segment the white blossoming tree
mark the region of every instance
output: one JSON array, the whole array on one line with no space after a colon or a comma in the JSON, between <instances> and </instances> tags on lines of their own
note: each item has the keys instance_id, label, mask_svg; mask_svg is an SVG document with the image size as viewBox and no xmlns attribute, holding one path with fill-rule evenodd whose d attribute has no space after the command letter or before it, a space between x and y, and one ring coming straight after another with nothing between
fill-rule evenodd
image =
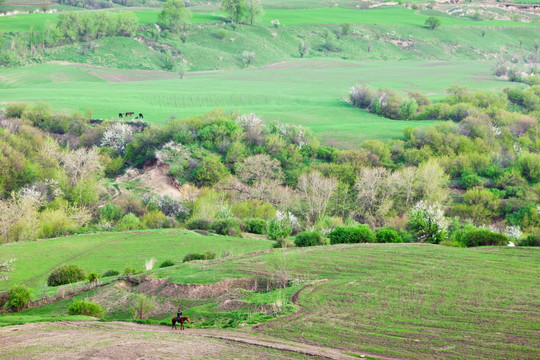
<instances>
[{"instance_id":1,"label":"white blossoming tree","mask_svg":"<svg viewBox=\"0 0 540 360\"><path fill-rule=\"evenodd\" d=\"M409 219L408 226L419 242L425 242L437 244L439 243L447 237L448 220L444 217L444 213L439 203L430 204L425 201L419 201L413 208L409 214Z\"/></svg>"},{"instance_id":2,"label":"white blossoming tree","mask_svg":"<svg viewBox=\"0 0 540 360\"><path fill-rule=\"evenodd\" d=\"M133 130L129 125L121 123L115 123L107 128L104 134L101 142L101 146L108 146L117 150L120 154L124 154L126 145L133 140Z\"/></svg>"}]
</instances>

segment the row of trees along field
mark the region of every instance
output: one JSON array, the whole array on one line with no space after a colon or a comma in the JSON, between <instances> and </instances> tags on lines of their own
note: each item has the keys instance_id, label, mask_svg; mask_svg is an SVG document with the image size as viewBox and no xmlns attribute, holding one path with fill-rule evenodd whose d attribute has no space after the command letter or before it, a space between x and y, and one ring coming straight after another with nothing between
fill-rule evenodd
<instances>
[{"instance_id":1,"label":"row of trees along field","mask_svg":"<svg viewBox=\"0 0 540 360\"><path fill-rule=\"evenodd\" d=\"M116 36L125 37L133 37L139 29L139 21L133 12L121 12L115 13L107 11L99 11L97 12L64 12L59 14L56 24L46 22L43 30L37 31L32 24L28 33L17 33L6 36L0 31L0 65L8 66L21 64L21 56L29 51L29 56L35 56L37 50L77 42L87 43L93 40ZM158 16L157 24L161 30L176 34L186 30L192 16L191 12L183 0L168 0L163 4L163 8ZM263 13L262 7L259 0L225 0L222 4L223 9L227 12L230 21L237 24L242 23L254 23L255 19Z\"/></svg>"},{"instance_id":2,"label":"row of trees along field","mask_svg":"<svg viewBox=\"0 0 540 360\"><path fill-rule=\"evenodd\" d=\"M255 114L239 115L218 110L193 118L172 120L163 127L153 126L145 129L122 122L107 121L97 126L90 126L88 116L53 114L46 104L14 104L8 105L0 134L0 190L2 194L0 217L0 234L3 242L58 236L82 231L121 230L182 226L210 230L227 235L238 235L243 231L266 234L286 247L288 236L306 230L315 231L326 237L336 228L366 224L373 230L392 227L403 241L451 242L455 245L467 243L456 238L458 231L488 227L492 233L505 233L519 243L531 235L529 243L540 239L540 128L537 110L514 102L513 90L500 93L475 93L452 87L447 98L432 106L465 107L467 115L426 128L406 129L403 139L391 141L367 140L357 149L343 150L321 145L308 129L296 125L277 123L267 124ZM141 167L151 160L168 165L168 175L182 187L182 200L146 194L135 186L119 195L106 186L106 178L115 178L130 167ZM532 90L538 97L540 88L532 86Z\"/></svg>"}]
</instances>

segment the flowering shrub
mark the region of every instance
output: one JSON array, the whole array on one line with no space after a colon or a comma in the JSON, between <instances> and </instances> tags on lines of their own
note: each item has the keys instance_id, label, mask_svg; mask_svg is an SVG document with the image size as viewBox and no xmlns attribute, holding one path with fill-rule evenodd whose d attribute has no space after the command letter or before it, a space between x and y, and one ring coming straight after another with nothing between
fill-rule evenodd
<instances>
[{"instance_id":1,"label":"flowering shrub","mask_svg":"<svg viewBox=\"0 0 540 360\"><path fill-rule=\"evenodd\" d=\"M240 115L237 119L237 121L244 130L244 131L248 131L249 128L263 125L263 123L262 119L253 113L249 113L251 114L244 114Z\"/></svg>"},{"instance_id":2,"label":"flowering shrub","mask_svg":"<svg viewBox=\"0 0 540 360\"><path fill-rule=\"evenodd\" d=\"M419 201L413 208L409 214L409 219L408 226L416 238L420 242L427 242L437 244L446 238L447 234L448 222L441 207L438 203L431 205L424 201Z\"/></svg>"},{"instance_id":3,"label":"flowering shrub","mask_svg":"<svg viewBox=\"0 0 540 360\"><path fill-rule=\"evenodd\" d=\"M120 154L124 154L126 146L129 143L133 140L133 130L129 125L121 123L115 123L108 127L103 136L101 143L101 147L107 146L117 150Z\"/></svg>"},{"instance_id":4,"label":"flowering shrub","mask_svg":"<svg viewBox=\"0 0 540 360\"><path fill-rule=\"evenodd\" d=\"M300 229L301 227L297 217L291 213L287 211L282 212L278 210L276 213L276 218L277 220L280 224L280 226L285 228L290 229L291 233L297 233Z\"/></svg>"},{"instance_id":5,"label":"flowering shrub","mask_svg":"<svg viewBox=\"0 0 540 360\"><path fill-rule=\"evenodd\" d=\"M165 215L182 220L186 219L189 215L189 210L179 201L171 198L167 196L163 196L146 194L142 196L142 201L151 208L161 210Z\"/></svg>"},{"instance_id":6,"label":"flowering shrub","mask_svg":"<svg viewBox=\"0 0 540 360\"><path fill-rule=\"evenodd\" d=\"M504 235L507 236L510 240L515 241L519 241L523 234L519 226L507 226L504 231Z\"/></svg>"},{"instance_id":7,"label":"flowering shrub","mask_svg":"<svg viewBox=\"0 0 540 360\"><path fill-rule=\"evenodd\" d=\"M301 149L310 142L312 135L310 131L302 126L298 125L291 124L285 123L274 123L271 128L271 133L279 134L282 137L292 143L297 145Z\"/></svg>"}]
</instances>

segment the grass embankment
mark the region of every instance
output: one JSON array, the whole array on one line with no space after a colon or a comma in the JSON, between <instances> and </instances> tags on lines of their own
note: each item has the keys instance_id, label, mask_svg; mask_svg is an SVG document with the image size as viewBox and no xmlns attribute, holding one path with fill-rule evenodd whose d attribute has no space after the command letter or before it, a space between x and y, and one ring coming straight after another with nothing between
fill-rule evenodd
<instances>
[{"instance_id":1,"label":"grass embankment","mask_svg":"<svg viewBox=\"0 0 540 360\"><path fill-rule=\"evenodd\" d=\"M268 249L272 246L273 242L268 240L234 238L216 235L204 236L190 231L175 229L165 230L140 231L90 234L21 243L13 243L0 245L0 249L3 258L16 258L15 269L11 274L8 281L0 283L0 291L16 284L26 284L36 290L41 289L51 271L61 265L66 264L76 264L88 272L94 271L101 274L110 269L117 270L121 272L128 266L143 271L145 262L152 258L156 259L156 269L163 260L171 259L176 263L180 263L186 254L191 252L202 253L209 251L215 252L218 257L225 251L236 254Z\"/></svg>"},{"instance_id":2,"label":"grass embankment","mask_svg":"<svg viewBox=\"0 0 540 360\"><path fill-rule=\"evenodd\" d=\"M163 125L171 116L186 117L200 114L220 107L228 111L236 111L244 113L255 112L268 121L274 120L298 124L311 128L324 143L347 147L353 146L369 138L383 139L400 137L405 127L427 126L433 123L428 121L397 121L379 117L352 107L340 98L347 98L349 87L355 84L369 83L374 87L386 86L398 90L404 95L409 90L420 91L435 99L444 95L447 88L456 83L478 90L499 90L507 86L516 86L497 79L490 74L490 64L485 62L381 62L367 61L359 63L340 61L306 59L293 61L262 68L234 71L189 74L182 81L173 74L104 69L80 66L41 65L18 69L4 70L1 76L0 97L5 101L44 101L49 103L55 111L67 111L93 109L93 118L113 118L120 112L132 111L143 113L146 121Z\"/></svg>"}]
</instances>

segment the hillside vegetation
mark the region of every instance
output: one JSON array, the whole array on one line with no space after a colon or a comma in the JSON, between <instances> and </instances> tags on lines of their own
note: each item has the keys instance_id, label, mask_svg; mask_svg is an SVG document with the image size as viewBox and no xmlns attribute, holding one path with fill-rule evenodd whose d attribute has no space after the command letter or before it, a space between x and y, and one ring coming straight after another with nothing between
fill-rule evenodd
<instances>
[{"instance_id":1,"label":"hillside vegetation","mask_svg":"<svg viewBox=\"0 0 540 360\"><path fill-rule=\"evenodd\" d=\"M540 358L537 269L540 241L540 17L535 6L517 2L363 1L212 0L208 1L83 0L33 1L0 0L0 287L0 358L61 357L124 359L126 349L138 357L235 358L526 359ZM185 330L167 328L179 308L186 317Z\"/></svg>"}]
</instances>

